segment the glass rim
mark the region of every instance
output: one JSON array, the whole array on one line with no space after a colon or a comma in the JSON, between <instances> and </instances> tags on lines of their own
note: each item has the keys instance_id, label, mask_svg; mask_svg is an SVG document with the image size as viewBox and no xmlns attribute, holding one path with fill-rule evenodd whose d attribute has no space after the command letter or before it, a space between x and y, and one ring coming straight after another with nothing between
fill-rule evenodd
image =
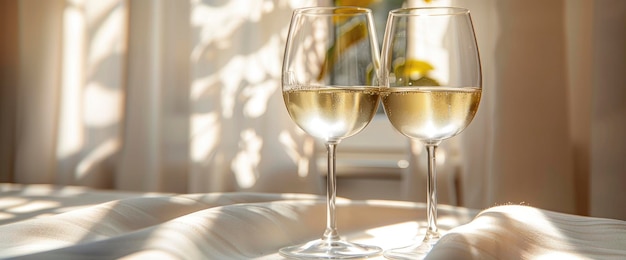
<instances>
[{"instance_id":1,"label":"glass rim","mask_svg":"<svg viewBox=\"0 0 626 260\"><path fill-rule=\"evenodd\" d=\"M460 7L412 7L410 8L400 8L389 11L390 15L399 16L443 16L462 15L469 14L470 10L466 8Z\"/></svg>"},{"instance_id":2,"label":"glass rim","mask_svg":"<svg viewBox=\"0 0 626 260\"><path fill-rule=\"evenodd\" d=\"M312 15L327 16L340 16L345 15L347 16L352 15L367 14L371 14L371 9L362 7L350 6L323 6L319 7L308 7L298 8L294 10L294 14Z\"/></svg>"}]
</instances>

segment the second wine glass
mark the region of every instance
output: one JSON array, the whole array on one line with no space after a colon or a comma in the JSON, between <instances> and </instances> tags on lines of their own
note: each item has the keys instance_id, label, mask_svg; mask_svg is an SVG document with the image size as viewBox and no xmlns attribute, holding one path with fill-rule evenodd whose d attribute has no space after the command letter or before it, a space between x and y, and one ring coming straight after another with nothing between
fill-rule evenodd
<instances>
[{"instance_id":1,"label":"second wine glass","mask_svg":"<svg viewBox=\"0 0 626 260\"><path fill-rule=\"evenodd\" d=\"M319 259L342 259L365 258L381 254L383 250L379 247L354 243L341 239L337 231L335 212L336 187L335 164L335 147L344 139L358 133L367 126L375 114L379 103L378 78L379 54L374 31L371 11L365 8L351 7L313 7L294 10L288 34L283 64L282 87L284 101L291 118L302 130L326 144L328 158L327 191L327 221L326 228L321 238L303 244L286 247L279 250L280 255L292 258Z\"/></svg>"},{"instance_id":2,"label":"second wine glass","mask_svg":"<svg viewBox=\"0 0 626 260\"><path fill-rule=\"evenodd\" d=\"M394 128L404 135L412 139L421 141L426 148L428 159L427 194L427 230L422 242L402 248L388 250L384 252L385 257L393 259L421 259L429 252L441 236L437 226L437 203L435 161L436 149L442 141L458 134L468 126L475 116L481 99L482 89L481 68L477 45L469 10L463 8L443 7L441 8L407 8L394 10L389 13L382 49L381 62L381 96L386 114Z\"/></svg>"}]
</instances>

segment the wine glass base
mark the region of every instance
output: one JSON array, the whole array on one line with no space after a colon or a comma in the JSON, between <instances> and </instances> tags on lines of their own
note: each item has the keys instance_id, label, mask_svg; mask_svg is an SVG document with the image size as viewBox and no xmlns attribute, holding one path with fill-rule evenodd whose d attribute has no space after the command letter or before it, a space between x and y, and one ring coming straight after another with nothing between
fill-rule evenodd
<instances>
[{"instance_id":1,"label":"wine glass base","mask_svg":"<svg viewBox=\"0 0 626 260\"><path fill-rule=\"evenodd\" d=\"M426 239L420 243L404 247L394 249L386 250L383 254L385 258L396 260L409 260L424 259L434 246L438 240L438 238L433 239Z\"/></svg>"},{"instance_id":2,"label":"wine glass base","mask_svg":"<svg viewBox=\"0 0 626 260\"><path fill-rule=\"evenodd\" d=\"M381 247L353 243L341 240L329 240L320 239L311 241L304 244L286 247L280 249L279 254L284 257L296 259L359 259L373 257L380 255L382 251Z\"/></svg>"}]
</instances>

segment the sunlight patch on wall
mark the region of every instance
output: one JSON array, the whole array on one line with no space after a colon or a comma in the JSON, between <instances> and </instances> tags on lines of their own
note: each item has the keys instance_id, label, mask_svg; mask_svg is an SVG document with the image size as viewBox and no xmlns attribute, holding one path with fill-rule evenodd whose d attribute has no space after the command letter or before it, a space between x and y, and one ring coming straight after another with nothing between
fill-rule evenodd
<instances>
[{"instance_id":1,"label":"sunlight patch on wall","mask_svg":"<svg viewBox=\"0 0 626 260\"><path fill-rule=\"evenodd\" d=\"M282 130L279 135L279 140L282 145L284 150L291 160L296 163L297 167L297 172L299 177L304 177L308 176L310 168L311 159L310 155L314 153L315 145L315 141L311 138L305 138L302 144L302 149L299 149L298 144L291 134L288 130Z\"/></svg>"},{"instance_id":2,"label":"sunlight patch on wall","mask_svg":"<svg viewBox=\"0 0 626 260\"><path fill-rule=\"evenodd\" d=\"M207 76L203 77L196 78L192 83L190 89L190 99L193 100L199 100L208 90L209 92L210 86L211 86L217 83L218 78L216 74L212 74Z\"/></svg>"},{"instance_id":3,"label":"sunlight patch on wall","mask_svg":"<svg viewBox=\"0 0 626 260\"><path fill-rule=\"evenodd\" d=\"M258 54L257 58L260 62L262 67L267 75L279 79L281 75L282 59L276 57L283 57L284 48L284 44L281 39L283 38L275 33L270 39L266 45L261 48L261 50Z\"/></svg>"},{"instance_id":4,"label":"sunlight patch on wall","mask_svg":"<svg viewBox=\"0 0 626 260\"><path fill-rule=\"evenodd\" d=\"M298 178L293 164L297 164L298 177L306 177L312 167L308 160L311 154L305 154L302 137L293 132L292 125L285 124L287 114L281 97L280 88L281 67L287 23L293 7L304 5L304 0L293 4L287 0L241 0L218 2L190 0L190 22L192 29L192 49L190 54L191 72L190 106L192 126L192 135L190 140L192 177L202 182L221 185L221 190L225 187L238 189L255 188L266 183L258 180L267 176L266 170ZM292 155L286 156L278 136L284 128L286 134L293 133L290 142Z\"/></svg>"},{"instance_id":5,"label":"sunlight patch on wall","mask_svg":"<svg viewBox=\"0 0 626 260\"><path fill-rule=\"evenodd\" d=\"M62 75L60 103L60 112L57 152L59 158L66 158L80 151L84 144L84 132L82 126L82 121L81 90L84 79L84 69L85 65L82 59L85 47L85 40L86 22L80 6L69 5L64 11L63 16L63 54Z\"/></svg>"},{"instance_id":6,"label":"sunlight patch on wall","mask_svg":"<svg viewBox=\"0 0 626 260\"><path fill-rule=\"evenodd\" d=\"M127 21L125 0L90 1L70 0L63 11L63 36L62 80L60 86L61 95L59 99L60 108L59 117L57 151L59 175L64 177L66 181L79 180L96 171L102 170L102 164L117 152L120 146L119 127L122 121L124 104L123 79L124 54L126 50L125 28Z\"/></svg>"},{"instance_id":7,"label":"sunlight patch on wall","mask_svg":"<svg viewBox=\"0 0 626 260\"><path fill-rule=\"evenodd\" d=\"M292 161L297 162L302 157L298 151L297 143L296 143L294 139L291 135L287 130L282 130L279 135L279 140L283 146L286 153L292 160Z\"/></svg>"},{"instance_id":8,"label":"sunlight patch on wall","mask_svg":"<svg viewBox=\"0 0 626 260\"><path fill-rule=\"evenodd\" d=\"M266 112L269 99L279 86L279 82L276 80L270 80L256 85L252 85L244 89L242 94L247 100L244 106L244 115L248 118L257 118L261 116Z\"/></svg>"},{"instance_id":9,"label":"sunlight patch on wall","mask_svg":"<svg viewBox=\"0 0 626 260\"><path fill-rule=\"evenodd\" d=\"M272 12L275 7L273 1L257 0L242 0L226 1L226 4L219 6L211 6L205 5L199 0L192 0L191 24L195 26L202 27L200 34L200 42L211 42L215 39L228 39L230 34L240 28L242 23L248 20L254 22L259 21L264 14ZM205 26L208 17L210 17L211 23L221 25L219 26ZM226 47L230 46L229 41L222 41L221 46Z\"/></svg>"},{"instance_id":10,"label":"sunlight patch on wall","mask_svg":"<svg viewBox=\"0 0 626 260\"><path fill-rule=\"evenodd\" d=\"M84 119L86 126L101 127L105 127L116 124L121 122L123 103L123 98L122 94L119 90L104 86L97 82L91 82L85 87L84 94Z\"/></svg>"},{"instance_id":11,"label":"sunlight patch on wall","mask_svg":"<svg viewBox=\"0 0 626 260\"><path fill-rule=\"evenodd\" d=\"M126 40L125 34L120 33L120 28L125 28L127 22L126 17L127 13L124 4L117 0L112 0L108 1L90 1L86 8L91 23L99 25L96 31L95 29L90 43L88 57L88 61L93 64L97 64L111 58L116 55L120 55L126 52ZM96 14L89 14L91 13L98 13ZM90 71L90 74L94 72Z\"/></svg>"},{"instance_id":12,"label":"sunlight patch on wall","mask_svg":"<svg viewBox=\"0 0 626 260\"><path fill-rule=\"evenodd\" d=\"M263 145L263 140L261 136L257 135L254 129L247 129L242 131L240 139L240 147L239 151L232 161L231 167L235 175L238 186L242 188L249 188L253 186L258 178L258 165L261 160L261 149Z\"/></svg>"},{"instance_id":13,"label":"sunlight patch on wall","mask_svg":"<svg viewBox=\"0 0 626 260\"><path fill-rule=\"evenodd\" d=\"M226 65L218 72L221 84L221 93L222 114L224 118L232 118L234 112L234 108L236 103L236 94L241 84L244 73L240 73L245 70L246 57L240 55L236 55L230 59Z\"/></svg>"},{"instance_id":14,"label":"sunlight patch on wall","mask_svg":"<svg viewBox=\"0 0 626 260\"><path fill-rule=\"evenodd\" d=\"M280 60L275 57L280 57L282 46L278 37L275 34L259 51L249 56L245 65L245 70L244 77L251 85L243 89L243 97L247 99L244 109L244 116L252 118L256 118L265 114L270 97L281 87L279 82L281 65Z\"/></svg>"},{"instance_id":15,"label":"sunlight patch on wall","mask_svg":"<svg viewBox=\"0 0 626 260\"><path fill-rule=\"evenodd\" d=\"M216 147L221 133L220 130L220 123L216 111L211 113L197 114L193 114L191 118L191 160L194 162L201 162L205 160Z\"/></svg>"}]
</instances>

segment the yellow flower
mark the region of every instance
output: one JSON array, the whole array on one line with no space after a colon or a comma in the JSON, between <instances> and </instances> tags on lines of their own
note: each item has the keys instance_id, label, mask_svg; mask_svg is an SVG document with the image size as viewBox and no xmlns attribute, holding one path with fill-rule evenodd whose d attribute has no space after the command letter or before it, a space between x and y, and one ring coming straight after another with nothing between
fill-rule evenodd
<instances>
[{"instance_id":1,"label":"yellow flower","mask_svg":"<svg viewBox=\"0 0 626 260\"><path fill-rule=\"evenodd\" d=\"M421 60L410 59L406 61L402 58L393 61L393 70L395 75L396 81L398 85L413 86L438 86L439 84L436 80L429 77L428 73L435 68L429 63L425 61Z\"/></svg>"}]
</instances>

